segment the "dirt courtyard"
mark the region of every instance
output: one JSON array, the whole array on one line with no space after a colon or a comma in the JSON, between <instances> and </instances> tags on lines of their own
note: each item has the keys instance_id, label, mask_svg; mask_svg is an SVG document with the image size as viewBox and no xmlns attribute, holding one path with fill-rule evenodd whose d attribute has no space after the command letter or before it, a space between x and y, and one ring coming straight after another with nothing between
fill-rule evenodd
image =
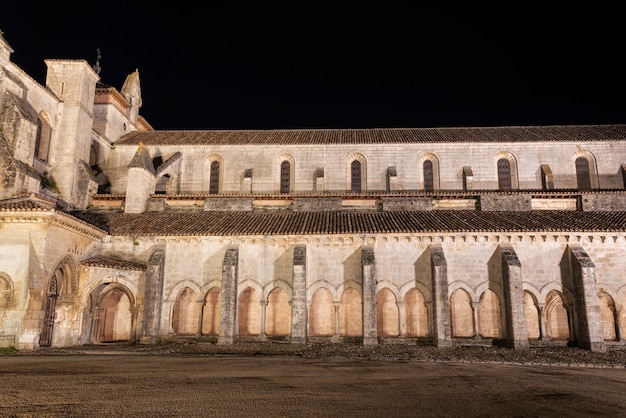
<instances>
[{"instance_id":1,"label":"dirt courtyard","mask_svg":"<svg viewBox=\"0 0 626 418\"><path fill-rule=\"evenodd\" d=\"M210 353L191 353L101 349L41 352L36 355L0 355L0 417L318 417L493 417L566 416L573 417L604 416L624 416L626 412L626 368L617 366L545 364L534 365L503 362L475 362L385 358L373 359L336 356L310 357L288 353L281 355Z\"/></svg>"}]
</instances>

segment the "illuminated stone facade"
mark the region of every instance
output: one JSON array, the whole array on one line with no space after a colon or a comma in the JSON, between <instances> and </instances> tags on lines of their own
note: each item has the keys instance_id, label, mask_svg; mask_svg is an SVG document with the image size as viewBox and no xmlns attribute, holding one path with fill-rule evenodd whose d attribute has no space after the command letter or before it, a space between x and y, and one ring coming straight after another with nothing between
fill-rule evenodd
<instances>
[{"instance_id":1,"label":"illuminated stone facade","mask_svg":"<svg viewBox=\"0 0 626 418\"><path fill-rule=\"evenodd\" d=\"M139 72L130 73L121 90L102 84L96 71L82 60L45 60L49 72L44 87L10 61L11 46L0 38L0 346L31 348L126 341L149 343L172 338L193 338L227 345L239 341L277 340L300 344L322 341L371 345L393 343L450 346L457 344L503 344L514 348L571 343L597 352L623 345L626 324L626 125L462 128L336 129L245 131L157 131L139 115L141 94Z\"/></svg>"}]
</instances>

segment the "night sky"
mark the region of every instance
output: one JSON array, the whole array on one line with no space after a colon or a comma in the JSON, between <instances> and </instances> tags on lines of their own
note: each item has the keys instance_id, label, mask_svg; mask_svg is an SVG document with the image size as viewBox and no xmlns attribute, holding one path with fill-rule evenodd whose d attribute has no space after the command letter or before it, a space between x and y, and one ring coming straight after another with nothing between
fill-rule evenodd
<instances>
[{"instance_id":1,"label":"night sky","mask_svg":"<svg viewBox=\"0 0 626 418\"><path fill-rule=\"evenodd\" d=\"M84 4L81 10L41 8L29 2L13 2L0 11L0 31L14 50L12 60L41 84L45 84L45 58L83 59L94 65L100 48L101 83L121 89L127 75L139 69L144 104L139 113L156 129L248 129L420 127L588 124L626 124L626 19L625 6L581 6L572 9L516 8L516 3L497 8L448 5L422 7L419 2L408 2L400 7L391 2L368 6L297 2L291 7L265 7L216 2L197 3L173 2L174 8L142 7L108 2Z\"/></svg>"}]
</instances>

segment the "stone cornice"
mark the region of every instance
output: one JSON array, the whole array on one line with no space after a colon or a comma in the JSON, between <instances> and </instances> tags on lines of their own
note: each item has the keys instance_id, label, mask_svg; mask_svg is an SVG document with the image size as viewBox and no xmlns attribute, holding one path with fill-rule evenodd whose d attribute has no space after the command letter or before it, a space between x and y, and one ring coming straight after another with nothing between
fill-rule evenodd
<instances>
[{"instance_id":1,"label":"stone cornice","mask_svg":"<svg viewBox=\"0 0 626 418\"><path fill-rule=\"evenodd\" d=\"M0 211L0 223L21 223L46 224L55 226L81 235L89 238L98 240L106 236L106 232L102 230L63 212L58 212L53 209L49 210L43 209L19 209L21 210Z\"/></svg>"}]
</instances>

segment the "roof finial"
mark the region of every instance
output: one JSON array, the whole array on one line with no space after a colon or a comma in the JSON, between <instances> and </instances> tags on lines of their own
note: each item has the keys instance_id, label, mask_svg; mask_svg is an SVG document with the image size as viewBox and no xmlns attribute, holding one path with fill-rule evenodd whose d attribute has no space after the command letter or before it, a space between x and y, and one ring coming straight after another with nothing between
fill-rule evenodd
<instances>
[{"instance_id":1,"label":"roof finial","mask_svg":"<svg viewBox=\"0 0 626 418\"><path fill-rule=\"evenodd\" d=\"M98 75L100 75L101 69L100 63L101 55L100 49L98 47L97 52L97 59L95 64L93 67L93 68Z\"/></svg>"}]
</instances>

